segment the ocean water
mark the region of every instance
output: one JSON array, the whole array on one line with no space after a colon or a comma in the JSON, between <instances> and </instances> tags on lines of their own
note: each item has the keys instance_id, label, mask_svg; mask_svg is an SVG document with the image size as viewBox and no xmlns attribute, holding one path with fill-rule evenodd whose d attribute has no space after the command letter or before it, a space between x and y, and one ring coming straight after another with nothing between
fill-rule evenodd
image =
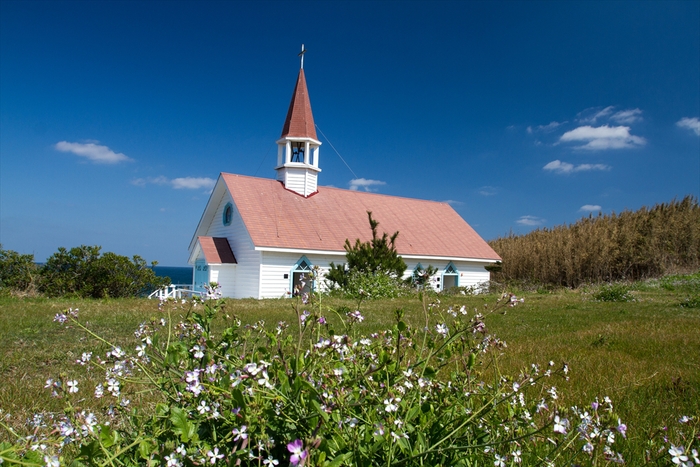
<instances>
[{"instance_id":1,"label":"ocean water","mask_svg":"<svg viewBox=\"0 0 700 467\"><path fill-rule=\"evenodd\" d=\"M157 277L169 277L172 284L181 285L192 285L193 279L193 267L178 267L156 266L153 269Z\"/></svg>"}]
</instances>

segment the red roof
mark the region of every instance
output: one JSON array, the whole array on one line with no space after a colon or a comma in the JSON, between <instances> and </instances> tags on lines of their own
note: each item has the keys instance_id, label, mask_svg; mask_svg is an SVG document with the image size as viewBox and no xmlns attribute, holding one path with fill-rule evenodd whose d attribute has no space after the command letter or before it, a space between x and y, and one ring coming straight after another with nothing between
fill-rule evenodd
<instances>
[{"instance_id":1,"label":"red roof","mask_svg":"<svg viewBox=\"0 0 700 467\"><path fill-rule=\"evenodd\" d=\"M399 230L396 246L399 254L410 255L500 260L499 256L467 223L453 208L446 203L406 198L326 187L319 187L318 192L307 198L285 189L280 181L223 173L223 180L231 194L244 223L256 247L265 247L344 252L344 243L347 238L353 244L358 237L363 242L371 239L371 232L366 211L372 211L374 219L379 222L378 232L392 234Z\"/></svg>"},{"instance_id":2,"label":"red roof","mask_svg":"<svg viewBox=\"0 0 700 467\"><path fill-rule=\"evenodd\" d=\"M304 72L301 68L300 70L283 128L281 137L308 137L317 140L314 122Z\"/></svg>"},{"instance_id":3,"label":"red roof","mask_svg":"<svg viewBox=\"0 0 700 467\"><path fill-rule=\"evenodd\" d=\"M222 264L236 264L237 262L227 239L226 238L214 237L199 236L198 240L202 249L205 259L207 263Z\"/></svg>"}]
</instances>

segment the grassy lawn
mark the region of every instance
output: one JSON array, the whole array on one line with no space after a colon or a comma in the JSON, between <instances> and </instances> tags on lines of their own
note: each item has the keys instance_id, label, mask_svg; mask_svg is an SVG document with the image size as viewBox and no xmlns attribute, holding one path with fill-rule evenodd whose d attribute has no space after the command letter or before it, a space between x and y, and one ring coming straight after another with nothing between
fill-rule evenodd
<instances>
[{"instance_id":1,"label":"grassy lawn","mask_svg":"<svg viewBox=\"0 0 700 467\"><path fill-rule=\"evenodd\" d=\"M497 362L500 373L514 375L534 363L544 367L549 361L569 363L571 379L556 381L561 398L569 405L588 405L597 397L609 396L616 405L616 410L628 426L628 465L642 464L645 441L660 427L677 423L681 415L700 417L700 308L680 306L688 296L698 296L700 279L697 274L689 280L645 282L631 286L634 302L603 302L595 300L596 288L538 293L519 293L526 301L502 315L491 315L485 320L490 331L508 344ZM44 388L45 381L62 373L81 381L82 387L89 388L101 380L103 375L88 374L75 362L85 350L103 355L109 348L75 329L59 326L52 321L55 314L70 307L80 308L80 320L106 339L131 349L138 343L133 333L141 322L163 317L157 302L143 299L123 300L89 300L0 298L0 406L6 423L18 430L35 412L60 411L63 405ZM418 298L363 302L360 308L367 319L362 324L364 332L369 333L392 326L394 309L403 307L407 323L423 328L423 305ZM262 320L272 328L281 320L293 323L296 319L291 300L230 300L225 312L237 315L247 324ZM445 314L450 305L481 309L497 300L495 295L475 296L434 296L429 299L439 305L433 310ZM333 310L341 307L356 308L356 302L323 297L320 308L333 321ZM495 367L484 368L484 378L492 378ZM0 440L8 440L8 434L0 428Z\"/></svg>"}]
</instances>

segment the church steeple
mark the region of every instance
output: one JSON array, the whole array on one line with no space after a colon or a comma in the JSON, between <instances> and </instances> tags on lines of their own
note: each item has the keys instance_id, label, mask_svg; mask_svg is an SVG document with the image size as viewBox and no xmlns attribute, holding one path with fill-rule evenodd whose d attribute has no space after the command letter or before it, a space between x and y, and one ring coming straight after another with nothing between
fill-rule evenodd
<instances>
[{"instance_id":1,"label":"church steeple","mask_svg":"<svg viewBox=\"0 0 700 467\"><path fill-rule=\"evenodd\" d=\"M277 180L282 181L286 188L307 197L317 191L317 178L320 171L319 164L319 148L321 144L317 139L311 107L303 67L303 54L306 52L302 44L301 59L301 66L280 138L277 142L278 146L277 175Z\"/></svg>"}]
</instances>

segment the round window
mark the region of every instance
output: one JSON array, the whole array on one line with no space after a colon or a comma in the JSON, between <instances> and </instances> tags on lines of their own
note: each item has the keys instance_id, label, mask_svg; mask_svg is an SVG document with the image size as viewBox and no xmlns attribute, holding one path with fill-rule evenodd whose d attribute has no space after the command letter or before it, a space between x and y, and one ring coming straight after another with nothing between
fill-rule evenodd
<instances>
[{"instance_id":1,"label":"round window","mask_svg":"<svg viewBox=\"0 0 700 467\"><path fill-rule=\"evenodd\" d=\"M224 209L223 216L223 224L226 226L230 225L232 220L233 210L231 203L228 203Z\"/></svg>"}]
</instances>

